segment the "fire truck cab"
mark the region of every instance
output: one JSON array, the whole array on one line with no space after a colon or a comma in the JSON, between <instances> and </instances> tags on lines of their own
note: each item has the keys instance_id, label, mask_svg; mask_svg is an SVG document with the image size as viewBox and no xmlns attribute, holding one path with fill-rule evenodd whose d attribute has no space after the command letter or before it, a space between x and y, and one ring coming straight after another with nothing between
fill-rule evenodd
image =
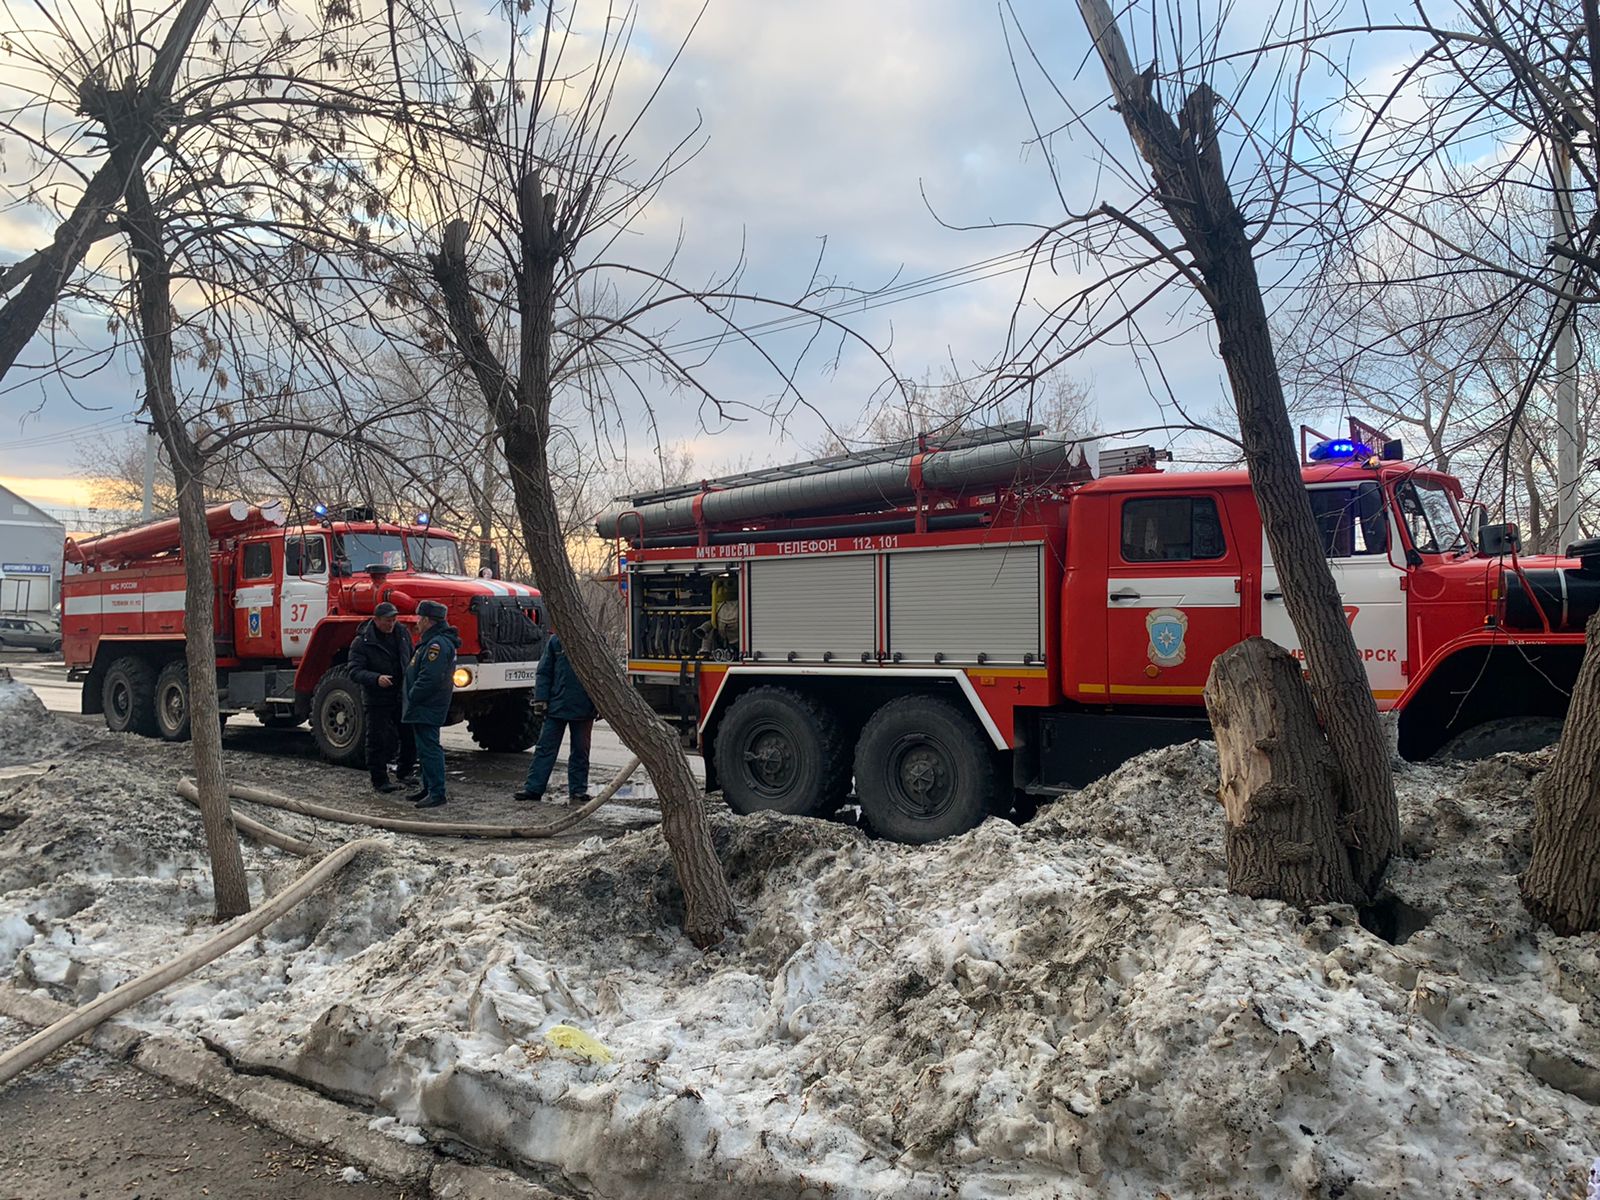
<instances>
[{"instance_id":1,"label":"fire truck cab","mask_svg":"<svg viewBox=\"0 0 1600 1200\"><path fill-rule=\"evenodd\" d=\"M521 751L534 743L540 723L531 708L535 670L550 630L538 591L523 584L467 577L456 536L431 526L425 514L409 526L380 520L368 509L351 509L335 520L320 505L306 523L287 524L281 506L234 503L209 510L218 686L223 715L251 711L270 728L291 728L309 721L322 754L335 763L358 765L363 761L365 720L360 691L345 662L356 632L382 600L395 604L407 624L424 598L444 602L462 638L449 721L466 720L476 742L487 751ZM188 669L185 657L185 574L175 519L66 545L62 629L65 661L83 683L83 712L102 713L112 729L182 741L189 736Z\"/></svg>"},{"instance_id":2,"label":"fire truck cab","mask_svg":"<svg viewBox=\"0 0 1600 1200\"><path fill-rule=\"evenodd\" d=\"M631 617L630 666L636 685L707 759L707 777L734 809L823 814L852 796L879 834L914 843L951 835L1026 800L1028 792L1083 785L1144 749L1210 735L1201 697L1213 658L1245 637L1264 635L1300 655L1246 471L1163 472L1150 448L1100 452L1096 470L1075 441L1011 425L933 447L924 442L719 480L696 489L634 497L599 521L600 532L621 539ZM1401 754L1429 757L1460 732L1504 716L1561 716L1583 652L1583 623L1600 605L1600 552L1579 558L1521 557L1512 527L1486 525L1453 477L1399 460L1397 442L1378 452L1352 439L1319 439L1303 466L1304 485L1379 709L1397 711Z\"/></svg>"}]
</instances>

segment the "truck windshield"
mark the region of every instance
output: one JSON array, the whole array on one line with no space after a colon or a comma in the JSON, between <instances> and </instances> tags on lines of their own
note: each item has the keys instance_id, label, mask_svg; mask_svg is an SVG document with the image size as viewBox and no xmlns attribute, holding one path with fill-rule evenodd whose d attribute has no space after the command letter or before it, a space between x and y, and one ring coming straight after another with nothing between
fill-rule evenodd
<instances>
[{"instance_id":1,"label":"truck windshield","mask_svg":"<svg viewBox=\"0 0 1600 1200\"><path fill-rule=\"evenodd\" d=\"M407 565L404 541L400 535L377 532L353 532L347 531L338 538L336 546L336 557L348 562L353 571L363 571L373 565L380 565L396 571L405 569Z\"/></svg>"},{"instance_id":2,"label":"truck windshield","mask_svg":"<svg viewBox=\"0 0 1600 1200\"><path fill-rule=\"evenodd\" d=\"M1396 498L1414 548L1420 553L1451 553L1467 549L1467 538L1451 494L1438 482L1426 479L1408 479L1396 488Z\"/></svg>"},{"instance_id":3,"label":"truck windshield","mask_svg":"<svg viewBox=\"0 0 1600 1200\"><path fill-rule=\"evenodd\" d=\"M413 570L454 575L464 575L465 571L459 547L454 540L442 537L413 535L409 540L411 561Z\"/></svg>"}]
</instances>

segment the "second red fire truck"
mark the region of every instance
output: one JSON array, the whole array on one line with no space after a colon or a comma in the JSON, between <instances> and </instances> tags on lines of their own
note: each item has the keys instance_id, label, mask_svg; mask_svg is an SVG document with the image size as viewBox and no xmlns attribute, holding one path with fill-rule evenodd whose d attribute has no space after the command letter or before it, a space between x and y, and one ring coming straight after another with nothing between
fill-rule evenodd
<instances>
[{"instance_id":1,"label":"second red fire truck","mask_svg":"<svg viewBox=\"0 0 1600 1200\"><path fill-rule=\"evenodd\" d=\"M824 815L853 796L874 831L902 841L925 842L965 830L1034 789L1084 784L1141 750L1209 734L1201 696L1213 658L1243 638L1259 634L1300 653L1245 471L1162 472L1149 448L1100 453L1094 471L1076 442L1010 426L931 446L924 443L747 474L688 488L637 496L600 518L598 532L619 541L630 611L630 668L636 685L706 758L708 782L736 809ZM1397 712L1400 752L1426 758L1459 733L1502 717L1561 717L1583 652L1583 623L1600 605L1600 543L1575 546L1566 558L1520 556L1514 527L1489 524L1452 476L1400 460L1398 443L1360 444L1355 432L1305 446L1304 481L1378 708Z\"/></svg>"},{"instance_id":2,"label":"second red fire truck","mask_svg":"<svg viewBox=\"0 0 1600 1200\"><path fill-rule=\"evenodd\" d=\"M465 720L477 744L490 751L524 751L535 741L541 724L531 708L535 671L550 630L538 591L526 585L467 576L456 536L431 526L425 514L409 525L381 521L370 509L349 509L334 519L319 505L308 523L287 523L282 508L232 503L209 509L210 567L216 591L216 669L223 714L251 712L272 729L309 723L323 755L335 763L358 765L364 760L364 716L359 687L351 678L345 660L356 631L382 600L394 603L407 621L424 598L443 602L462 637L450 721ZM188 670L185 658L185 574L176 518L67 545L62 610L64 660L83 681L83 712L103 713L108 728L181 741L189 735Z\"/></svg>"}]
</instances>

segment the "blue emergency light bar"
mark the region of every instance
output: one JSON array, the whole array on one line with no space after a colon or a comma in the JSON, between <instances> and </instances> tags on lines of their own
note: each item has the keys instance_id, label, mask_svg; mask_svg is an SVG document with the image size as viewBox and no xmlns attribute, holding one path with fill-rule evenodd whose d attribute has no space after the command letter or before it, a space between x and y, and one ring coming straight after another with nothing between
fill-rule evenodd
<instances>
[{"instance_id":1,"label":"blue emergency light bar","mask_svg":"<svg viewBox=\"0 0 1600 1200\"><path fill-rule=\"evenodd\" d=\"M313 506L313 512L314 516L320 519L327 517L329 512L327 505L319 503Z\"/></svg>"},{"instance_id":2,"label":"blue emergency light bar","mask_svg":"<svg viewBox=\"0 0 1600 1200\"><path fill-rule=\"evenodd\" d=\"M419 513L416 518L416 525L425 527L429 525L430 521L429 513Z\"/></svg>"},{"instance_id":3,"label":"blue emergency light bar","mask_svg":"<svg viewBox=\"0 0 1600 1200\"><path fill-rule=\"evenodd\" d=\"M1312 462L1365 459L1373 457L1373 450L1366 444L1349 439L1329 439L1311 446L1308 457Z\"/></svg>"}]
</instances>

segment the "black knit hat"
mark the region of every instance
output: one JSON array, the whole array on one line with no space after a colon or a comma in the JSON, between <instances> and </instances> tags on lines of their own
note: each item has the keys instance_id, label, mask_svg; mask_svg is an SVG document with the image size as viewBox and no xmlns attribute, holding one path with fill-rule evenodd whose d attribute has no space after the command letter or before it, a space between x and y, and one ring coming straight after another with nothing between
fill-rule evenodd
<instances>
[{"instance_id":1,"label":"black knit hat","mask_svg":"<svg viewBox=\"0 0 1600 1200\"><path fill-rule=\"evenodd\" d=\"M417 604L416 612L420 616L442 621L448 617L448 610L444 604L434 600L424 600Z\"/></svg>"},{"instance_id":2,"label":"black knit hat","mask_svg":"<svg viewBox=\"0 0 1600 1200\"><path fill-rule=\"evenodd\" d=\"M398 616L398 610L394 604L386 601L378 603L374 610L374 616L380 618L394 616Z\"/></svg>"}]
</instances>

